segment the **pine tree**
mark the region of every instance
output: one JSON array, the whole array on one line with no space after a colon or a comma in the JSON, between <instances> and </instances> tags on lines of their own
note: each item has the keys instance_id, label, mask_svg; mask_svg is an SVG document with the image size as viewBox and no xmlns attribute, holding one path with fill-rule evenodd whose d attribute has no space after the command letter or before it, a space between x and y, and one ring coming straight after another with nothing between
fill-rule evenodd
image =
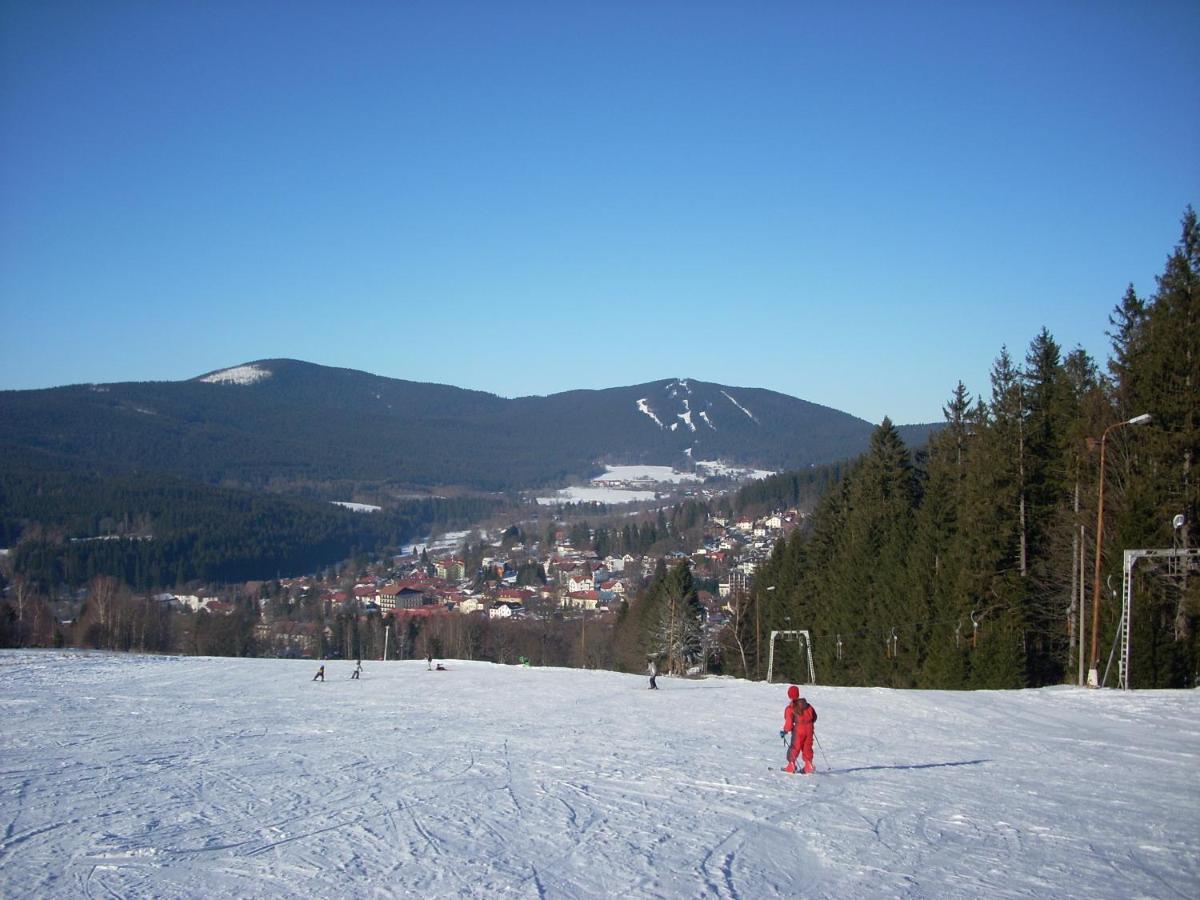
<instances>
[{"instance_id":1,"label":"pine tree","mask_svg":"<svg viewBox=\"0 0 1200 900\"><path fill-rule=\"evenodd\" d=\"M982 626L970 654L970 687L977 689L1012 689L1024 687L1026 683L1024 636L1025 626L1017 609L1023 590L1011 575L996 591L1003 600L1012 588L1009 605L1000 607L999 612Z\"/></svg>"},{"instance_id":2,"label":"pine tree","mask_svg":"<svg viewBox=\"0 0 1200 900\"><path fill-rule=\"evenodd\" d=\"M1153 297L1141 308L1127 298L1121 309L1132 308L1113 339L1121 417L1150 412L1154 425L1147 429L1121 429L1113 434L1112 448L1114 492L1114 528L1104 534L1110 573L1116 571L1117 547L1196 547L1196 521L1200 511L1200 224L1190 206L1183 215L1181 239L1167 261ZM1173 641L1170 664L1162 662L1159 640L1142 638L1134 644L1135 672L1155 671L1173 685L1189 684L1200 660L1197 633L1200 578L1183 577L1148 579L1134 621L1159 622ZM1171 526L1176 514L1185 518L1178 531Z\"/></svg>"},{"instance_id":3,"label":"pine tree","mask_svg":"<svg viewBox=\"0 0 1200 900\"><path fill-rule=\"evenodd\" d=\"M790 631L806 628L811 631L816 612L803 586L807 565L806 545L802 534L795 530L787 540L780 539L776 544L769 559L756 573L756 585L755 596L761 605L760 620L749 624L757 625L761 631L763 667L770 654L769 636L773 630ZM807 664L797 655L795 643L785 643L775 647L774 670L778 676L795 680L807 680Z\"/></svg>"},{"instance_id":4,"label":"pine tree","mask_svg":"<svg viewBox=\"0 0 1200 900\"><path fill-rule=\"evenodd\" d=\"M959 519L964 569L960 587L966 606L978 616L995 616L1011 606L1017 616L1025 606L1028 551L1024 472L1025 439L1020 379L1006 350L1002 349L992 369L992 399L989 405L978 404L973 414L976 446L970 457L964 485L964 500Z\"/></svg>"},{"instance_id":5,"label":"pine tree","mask_svg":"<svg viewBox=\"0 0 1200 900\"><path fill-rule=\"evenodd\" d=\"M813 652L823 682L838 684L856 684L847 655L838 651L839 636L845 631L848 639L849 633L841 608L841 593L835 589L836 577L833 568L838 552L839 538L843 531L848 510L848 485L849 473L835 482L818 502L810 519L810 529L804 542L805 566L800 588L810 611L808 621L816 631Z\"/></svg>"},{"instance_id":6,"label":"pine tree","mask_svg":"<svg viewBox=\"0 0 1200 900\"><path fill-rule=\"evenodd\" d=\"M909 453L889 419L885 419L873 433L868 450L844 479L844 517L839 529L832 536L832 554L814 574L813 590L819 594L825 631L845 635L842 658L836 671L852 683L906 685L914 683L916 664L911 638L915 610L906 591L905 564L916 497L916 483ZM884 640L893 628L905 630L908 640L903 661Z\"/></svg>"},{"instance_id":7,"label":"pine tree","mask_svg":"<svg viewBox=\"0 0 1200 900\"><path fill-rule=\"evenodd\" d=\"M689 562L685 559L653 582L643 601L644 607L641 618L645 632L644 644L646 655L664 659L667 673L680 674L700 658L702 650L702 613Z\"/></svg>"},{"instance_id":8,"label":"pine tree","mask_svg":"<svg viewBox=\"0 0 1200 900\"><path fill-rule=\"evenodd\" d=\"M1023 619L1026 624L1028 679L1038 685L1062 681L1068 658L1066 618L1071 602L1072 559L1070 555L1073 519L1061 513L1068 509L1071 496L1068 481L1070 417L1073 411L1059 347L1045 328L1031 343L1022 377L1026 442L1024 488L1028 549Z\"/></svg>"},{"instance_id":9,"label":"pine tree","mask_svg":"<svg viewBox=\"0 0 1200 900\"><path fill-rule=\"evenodd\" d=\"M1087 596L1086 560L1091 560L1087 526L1094 521L1094 498L1087 492L1093 483L1096 463L1087 448L1091 435L1100 433L1111 414L1109 400L1095 363L1086 352L1077 348L1064 361L1063 372L1070 409L1065 440L1065 455L1068 496L1059 509L1056 533L1061 549L1058 556L1069 569L1067 577L1060 580L1067 585L1067 634L1070 645L1065 656L1068 663L1067 682L1075 681L1081 663L1080 636L1088 634L1087 622L1080 619L1080 595Z\"/></svg>"},{"instance_id":10,"label":"pine tree","mask_svg":"<svg viewBox=\"0 0 1200 900\"><path fill-rule=\"evenodd\" d=\"M912 546L909 556L908 580L924 627L920 633L918 647L920 666L919 687L960 688L965 686L966 670L965 644L960 630L966 612L961 586L964 565L959 520L963 506L968 458L971 451L970 398L964 385L959 381L948 404L943 408L946 426L931 438L927 458L927 470L921 505L916 516Z\"/></svg>"}]
</instances>

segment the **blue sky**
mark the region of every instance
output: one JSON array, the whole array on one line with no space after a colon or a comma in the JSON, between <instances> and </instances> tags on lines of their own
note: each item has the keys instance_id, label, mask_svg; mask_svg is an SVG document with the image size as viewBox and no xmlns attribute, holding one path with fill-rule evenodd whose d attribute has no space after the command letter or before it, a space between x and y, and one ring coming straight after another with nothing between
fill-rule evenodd
<instances>
[{"instance_id":1,"label":"blue sky","mask_svg":"<svg viewBox=\"0 0 1200 900\"><path fill-rule=\"evenodd\" d=\"M986 395L989 368L1004 344L1018 360L1043 326L1068 350L1078 345L1104 361L1108 315L1130 282L1147 294L1177 238L1184 206L1200 204L1200 3L1063 2L818 4L669 2L289 3L4 2L0 6L0 390L89 382L183 379L256 358L288 357L517 396L684 377L773 389L878 421L936 421L957 380Z\"/></svg>"}]
</instances>

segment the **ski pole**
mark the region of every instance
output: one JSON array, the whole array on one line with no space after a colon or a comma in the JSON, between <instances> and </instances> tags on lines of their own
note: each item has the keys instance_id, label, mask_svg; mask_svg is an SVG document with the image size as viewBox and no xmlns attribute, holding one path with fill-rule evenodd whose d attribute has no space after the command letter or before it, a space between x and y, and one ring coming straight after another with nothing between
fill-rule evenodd
<instances>
[{"instance_id":1,"label":"ski pole","mask_svg":"<svg viewBox=\"0 0 1200 900\"><path fill-rule=\"evenodd\" d=\"M827 756L821 744L814 731L814 740L821 752L822 757L825 763L828 770L832 769L829 764Z\"/></svg>"}]
</instances>

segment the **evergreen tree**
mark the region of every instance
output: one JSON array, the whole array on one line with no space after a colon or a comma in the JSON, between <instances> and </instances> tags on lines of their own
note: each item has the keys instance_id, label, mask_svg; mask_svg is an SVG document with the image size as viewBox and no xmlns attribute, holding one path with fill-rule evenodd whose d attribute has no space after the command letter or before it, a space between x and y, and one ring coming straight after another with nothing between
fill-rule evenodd
<instances>
[{"instance_id":1,"label":"evergreen tree","mask_svg":"<svg viewBox=\"0 0 1200 900\"><path fill-rule=\"evenodd\" d=\"M1013 689L1025 686L1025 650L1023 646L1025 625L1017 609L1024 591L1011 574L997 589L997 596L1002 600L1010 593L1004 588L1012 588L1010 602L999 607L997 614L982 626L970 654L970 687L977 689Z\"/></svg>"},{"instance_id":2,"label":"evergreen tree","mask_svg":"<svg viewBox=\"0 0 1200 900\"><path fill-rule=\"evenodd\" d=\"M813 573L814 606L826 624L825 631L846 636L842 660L838 660L837 675L855 683L907 685L914 681L916 664L911 636L916 609L906 588L905 564L918 490L910 455L889 419L885 419L872 435L869 448L844 479L843 506L824 506L823 514L838 513L841 524L823 523L832 552ZM893 628L907 632L903 658L888 641Z\"/></svg>"},{"instance_id":3,"label":"evergreen tree","mask_svg":"<svg viewBox=\"0 0 1200 900\"><path fill-rule=\"evenodd\" d=\"M1060 348L1045 328L1031 343L1023 376L1025 435L1024 509L1026 514L1025 531L1028 546L1023 618L1026 625L1026 644L1029 681L1041 684L1060 682L1065 674L1068 655L1066 616L1071 603L1073 517L1067 514L1071 496L1068 477L1070 421L1074 408L1060 357Z\"/></svg>"},{"instance_id":4,"label":"evergreen tree","mask_svg":"<svg viewBox=\"0 0 1200 900\"><path fill-rule=\"evenodd\" d=\"M640 646L643 658L650 657L662 660L661 668L672 674L680 674L700 658L702 651L702 611L688 561L684 560L655 578L635 606L636 616L635 626L640 632Z\"/></svg>"},{"instance_id":5,"label":"evergreen tree","mask_svg":"<svg viewBox=\"0 0 1200 900\"><path fill-rule=\"evenodd\" d=\"M1181 237L1157 281L1157 290L1148 303L1125 316L1131 302L1126 298L1117 314L1119 326L1114 341L1115 372L1121 377L1117 392L1119 419L1148 412L1154 417L1151 429L1117 429L1110 438L1111 475L1106 480L1106 500L1113 485L1114 527L1105 531L1109 574L1118 573L1119 547L1196 547L1196 523L1200 510L1200 222L1190 206L1183 216ZM1133 621L1158 626L1168 632L1172 645L1169 655L1162 640L1142 636L1134 643L1135 673L1156 673L1156 684L1179 686L1192 683L1200 663L1200 649L1197 645L1197 617L1200 606L1200 579L1181 570L1178 577L1147 578L1138 593L1140 600ZM1111 639L1112 614L1105 618L1105 646ZM1183 515L1183 527L1174 530L1172 523L1176 515Z\"/></svg>"},{"instance_id":6,"label":"evergreen tree","mask_svg":"<svg viewBox=\"0 0 1200 900\"><path fill-rule=\"evenodd\" d=\"M971 399L964 385L959 381L949 402L943 409L946 426L929 440L927 470L921 505L916 515L913 539L908 561L908 581L920 620L925 626L917 636L920 667L918 686L949 689L964 687L966 678L966 647L961 632L961 624L968 610L964 609L962 582L965 565L959 531L959 519L964 501L966 474L972 434L970 423Z\"/></svg>"}]
</instances>

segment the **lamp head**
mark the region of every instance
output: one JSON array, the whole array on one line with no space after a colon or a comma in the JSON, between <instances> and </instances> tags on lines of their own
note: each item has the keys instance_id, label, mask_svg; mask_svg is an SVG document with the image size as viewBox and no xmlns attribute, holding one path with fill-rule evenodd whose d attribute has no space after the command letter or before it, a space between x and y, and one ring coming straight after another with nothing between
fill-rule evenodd
<instances>
[{"instance_id":1,"label":"lamp head","mask_svg":"<svg viewBox=\"0 0 1200 900\"><path fill-rule=\"evenodd\" d=\"M1149 424L1152 420L1152 416L1148 413L1144 413L1129 419L1125 424L1132 425L1140 425Z\"/></svg>"}]
</instances>

